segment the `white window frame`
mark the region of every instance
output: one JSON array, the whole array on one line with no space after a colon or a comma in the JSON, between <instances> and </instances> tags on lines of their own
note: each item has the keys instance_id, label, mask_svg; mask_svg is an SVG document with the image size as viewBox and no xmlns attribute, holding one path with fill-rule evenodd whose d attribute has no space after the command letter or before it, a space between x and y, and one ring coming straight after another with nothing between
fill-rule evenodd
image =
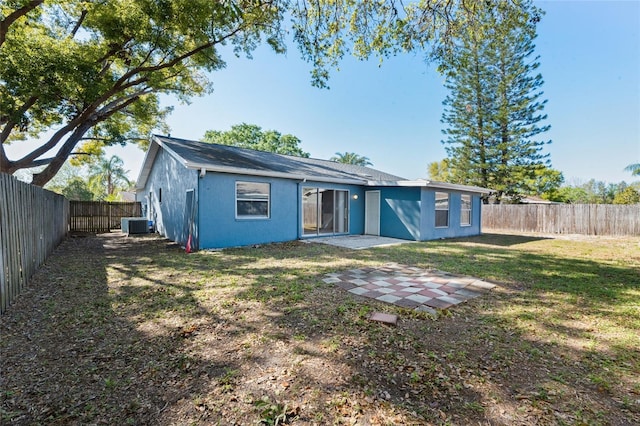
<instances>
[{"instance_id":1,"label":"white window frame","mask_svg":"<svg viewBox=\"0 0 640 426\"><path fill-rule=\"evenodd\" d=\"M446 192L437 191L434 198L435 202L434 209L435 212L434 217L434 222L435 228L448 228L450 221L450 210L451 198L450 193ZM438 208L438 194L442 194L446 195L447 199L447 209ZM438 211L447 211L447 221L446 225L438 225Z\"/></svg>"},{"instance_id":2,"label":"white window frame","mask_svg":"<svg viewBox=\"0 0 640 426\"><path fill-rule=\"evenodd\" d=\"M460 227L472 226L473 197L469 194L461 194L460 203ZM468 223L463 222L464 214L466 212L468 212ZM468 198L468 208L465 208L465 203L464 198Z\"/></svg>"},{"instance_id":3,"label":"white window frame","mask_svg":"<svg viewBox=\"0 0 640 426\"><path fill-rule=\"evenodd\" d=\"M235 218L239 220L259 220L270 219L271 207L271 184L268 182L244 181L236 181L235 186ZM238 197L238 186L242 184L252 184L267 185L266 199L246 198ZM267 206L267 215L239 215L238 210L238 202L265 202L266 200Z\"/></svg>"}]
</instances>

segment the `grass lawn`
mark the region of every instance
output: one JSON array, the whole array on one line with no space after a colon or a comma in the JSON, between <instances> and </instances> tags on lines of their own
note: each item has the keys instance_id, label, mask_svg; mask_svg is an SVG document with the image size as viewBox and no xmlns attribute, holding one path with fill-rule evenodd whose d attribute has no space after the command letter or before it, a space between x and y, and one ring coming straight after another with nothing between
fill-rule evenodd
<instances>
[{"instance_id":1,"label":"grass lawn","mask_svg":"<svg viewBox=\"0 0 640 426\"><path fill-rule=\"evenodd\" d=\"M611 425L640 424L640 238L551 238L494 234L468 239L446 240L359 251L299 242L190 254L158 237L125 238L117 233L65 241L0 320L0 423L5 424L311 424L415 425L430 424L522 424ZM358 297L322 281L324 274L360 267L377 266L390 262L469 275L500 284L493 292L432 317L426 314ZM366 319L373 309L400 315L397 328L370 322Z\"/></svg>"}]
</instances>

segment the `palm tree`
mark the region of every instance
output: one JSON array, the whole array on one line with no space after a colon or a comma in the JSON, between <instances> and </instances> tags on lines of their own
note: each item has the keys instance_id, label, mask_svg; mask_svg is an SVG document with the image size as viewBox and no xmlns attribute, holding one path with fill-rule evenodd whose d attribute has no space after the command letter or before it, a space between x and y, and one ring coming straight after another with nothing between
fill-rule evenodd
<instances>
[{"instance_id":1,"label":"palm tree","mask_svg":"<svg viewBox=\"0 0 640 426\"><path fill-rule=\"evenodd\" d=\"M636 164L631 164L627 166L624 170L632 173L632 176L640 176L640 163L634 163Z\"/></svg>"},{"instance_id":2,"label":"palm tree","mask_svg":"<svg viewBox=\"0 0 640 426\"><path fill-rule=\"evenodd\" d=\"M123 160L114 154L111 158L107 159L103 157L99 158L96 162L89 167L89 185L92 190L98 199L103 199L112 196L117 189L131 184L127 176L128 171L125 170Z\"/></svg>"},{"instance_id":3,"label":"palm tree","mask_svg":"<svg viewBox=\"0 0 640 426\"><path fill-rule=\"evenodd\" d=\"M355 153L351 152L347 152L343 153L336 152L336 156L330 158L330 161L339 162L339 163L356 165L363 166L371 166L373 165L370 161L368 157L359 155Z\"/></svg>"}]
</instances>

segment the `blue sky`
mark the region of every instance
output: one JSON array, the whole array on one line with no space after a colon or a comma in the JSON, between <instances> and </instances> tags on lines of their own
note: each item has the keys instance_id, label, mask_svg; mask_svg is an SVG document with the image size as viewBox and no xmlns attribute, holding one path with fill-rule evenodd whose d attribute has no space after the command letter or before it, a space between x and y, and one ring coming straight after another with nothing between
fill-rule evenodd
<instances>
[{"instance_id":1,"label":"blue sky","mask_svg":"<svg viewBox=\"0 0 640 426\"><path fill-rule=\"evenodd\" d=\"M234 124L245 122L295 135L302 140L301 148L317 158L329 158L337 152L354 152L369 157L375 168L411 179L427 177L427 163L445 158L441 129L442 102L446 95L442 79L433 66L425 63L421 55L407 54L385 60L380 67L377 60L363 62L347 57L331 75L329 91L310 86L309 65L300 59L296 48L292 45L287 55L277 55L265 47L255 51L253 59L227 57L227 68L210 75L215 87L214 93L193 100L190 105L182 105L169 98L164 101L176 108L168 120L172 136L199 140L207 129L227 130ZM576 183L593 178L609 182L632 181L631 175L623 170L626 165L640 161L640 1L541 1L535 3L547 12L537 29L536 52L540 57L544 96L548 101L546 111L551 129L543 138L554 141L544 149L550 153L553 167L562 171L568 183ZM144 154L135 148L110 150L123 158L132 178L137 177Z\"/></svg>"}]
</instances>

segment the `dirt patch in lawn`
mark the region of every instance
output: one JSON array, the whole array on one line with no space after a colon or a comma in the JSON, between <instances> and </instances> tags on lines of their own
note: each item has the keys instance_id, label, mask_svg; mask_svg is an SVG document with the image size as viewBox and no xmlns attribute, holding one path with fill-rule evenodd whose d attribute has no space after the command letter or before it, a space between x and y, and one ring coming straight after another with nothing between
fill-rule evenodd
<instances>
[{"instance_id":1,"label":"dirt patch in lawn","mask_svg":"<svg viewBox=\"0 0 640 426\"><path fill-rule=\"evenodd\" d=\"M59 247L0 321L0 419L3 424L310 424L622 424L640 423L640 387L634 377L638 369L636 357L609 360L617 366L602 371L604 352L592 347L593 366L585 362L586 352L580 342L577 351L509 319L504 306L529 304L527 282L506 283L501 290L441 313L437 320L426 314L358 297L321 280L326 273L396 261L423 267L443 266L418 243L405 252L394 249L355 252L330 246L292 243L187 255L178 246L156 236L128 238L116 233L68 240ZM401 319L395 327L367 320L374 310L398 315ZM557 303L541 294L540 303ZM497 278L487 271L482 278ZM570 333L580 333L576 324Z\"/></svg>"}]
</instances>

